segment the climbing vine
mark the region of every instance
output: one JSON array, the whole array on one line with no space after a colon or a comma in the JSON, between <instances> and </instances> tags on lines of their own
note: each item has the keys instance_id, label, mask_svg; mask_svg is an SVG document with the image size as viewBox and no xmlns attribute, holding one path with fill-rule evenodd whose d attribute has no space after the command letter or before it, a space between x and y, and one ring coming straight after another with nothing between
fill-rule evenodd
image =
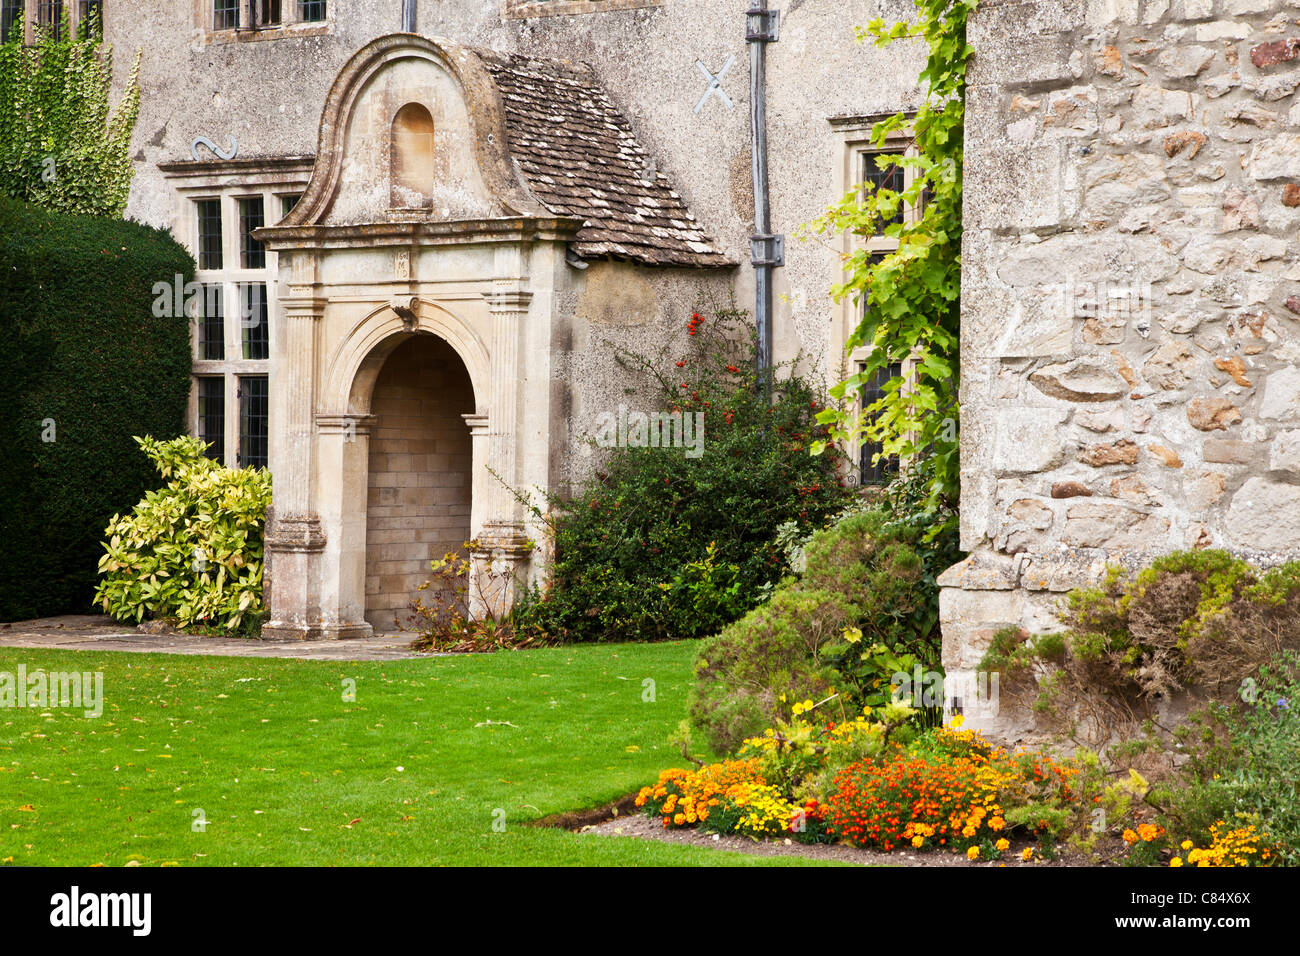
<instances>
[{"instance_id":1,"label":"climbing vine","mask_svg":"<svg viewBox=\"0 0 1300 956\"><path fill-rule=\"evenodd\" d=\"M966 39L966 21L979 0L916 0L918 19L888 26L879 19L858 30L858 39L884 46L904 38L922 39L930 52L920 79L927 95L911 120L901 111L872 126L872 144L883 149L892 133L908 131L915 146L914 154L879 156L878 165L914 169L912 183L901 191L880 188L868 194L856 188L810 225L818 233L849 231L862 236L877 235L881 221L889 223L882 232L898 239L898 249L876 262L865 248L846 256L847 280L831 289L837 302L847 298L864 305L863 318L847 341L847 349L874 346L865 366L832 388L837 403L818 415L836 440L870 439L882 444L882 454L913 462L912 478L919 483L924 507L941 526L954 522L959 488L958 429L960 262L962 231L963 132L967 64L973 52ZM882 398L863 410L854 399L881 367L912 360L914 372L886 384ZM900 210L911 206L919 211L914 222L891 223Z\"/></svg>"},{"instance_id":2,"label":"climbing vine","mask_svg":"<svg viewBox=\"0 0 1300 956\"><path fill-rule=\"evenodd\" d=\"M112 78L112 52L94 30L83 30L74 37L66 17L58 40L50 30L38 30L36 42L29 48L16 36L0 48L0 193L58 211L120 218L126 207L133 170L128 147L139 109L138 53L117 108L111 110L109 100Z\"/></svg>"}]
</instances>

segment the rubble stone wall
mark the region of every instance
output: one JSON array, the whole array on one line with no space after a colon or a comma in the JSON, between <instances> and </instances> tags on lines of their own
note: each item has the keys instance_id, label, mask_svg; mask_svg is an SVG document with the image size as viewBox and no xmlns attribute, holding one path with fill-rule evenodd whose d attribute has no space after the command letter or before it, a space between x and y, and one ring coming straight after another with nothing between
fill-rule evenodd
<instances>
[{"instance_id":1,"label":"rubble stone wall","mask_svg":"<svg viewBox=\"0 0 1300 956\"><path fill-rule=\"evenodd\" d=\"M1140 564L1177 549L1220 547L1265 564L1300 555L1300 271L1296 237L1300 208L1300 3L1283 0L985 0L971 21L969 38L975 49L968 96L962 334L962 544L972 556L941 578L945 666L957 679L972 677L990 637L1005 625L1050 630L1063 592L1098 581L1108 563ZM1003 713L984 722L1014 728L1017 717Z\"/></svg>"}]
</instances>

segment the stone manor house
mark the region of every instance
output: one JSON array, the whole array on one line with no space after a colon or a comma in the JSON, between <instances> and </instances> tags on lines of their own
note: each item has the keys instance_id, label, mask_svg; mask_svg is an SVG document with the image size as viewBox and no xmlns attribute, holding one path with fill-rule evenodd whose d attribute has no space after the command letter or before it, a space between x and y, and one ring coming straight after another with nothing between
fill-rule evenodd
<instances>
[{"instance_id":1,"label":"stone manor house","mask_svg":"<svg viewBox=\"0 0 1300 956\"><path fill-rule=\"evenodd\" d=\"M336 636L389 627L425 574L428 559L476 536L478 565L538 574L546 555L527 552L527 515L502 484L561 492L588 469L591 424L627 399L613 347L651 351L672 340L701 296L752 304L754 211L744 0L109 0L72 6L101 9L123 78L135 49L144 51L130 216L169 227L195 252L201 281L221 291L196 324L192 426L231 464L268 464L276 478L269 538L271 635ZM1300 555L1300 43L1300 6L1289 0L983 0L970 25L962 324L962 562L941 579L946 670L958 681L971 676L990 636L1005 625L1045 630L1064 591L1099 579L1108 562L1139 563L1176 548L1223 547L1267 563ZM827 297L851 242L887 251L884 238L797 239L793 233L857 183L879 181L867 134L874 116L916 106L922 49L854 43L855 25L909 17L911 0L782 0L778 40L766 46L772 232L786 235L783 265L775 270L774 345L777 361L799 357L833 381L864 356L843 354L856 307ZM7 30L62 5L2 0Z\"/></svg>"},{"instance_id":2,"label":"stone manor house","mask_svg":"<svg viewBox=\"0 0 1300 956\"><path fill-rule=\"evenodd\" d=\"M476 539L475 569L538 580L547 556L529 543L542 538L509 488L562 493L591 469L591 432L622 404L638 407L612 354L621 345L649 355L683 336L692 311L701 302L752 307L754 221L746 3L736 0L109 0L101 3L0 0L4 28L33 30L68 11L76 22L99 10L121 84L140 49L141 111L134 135L136 170L127 215L171 230L194 253L205 295L194 323L194 384L189 427L231 466L268 465L275 478L267 534L270 621L264 634L284 638L355 636L393 627L428 574L428 560ZM773 232L785 235L783 266L774 270L774 359L799 361L832 381L849 367L842 343L857 319L853 304L830 301L848 238L799 240L794 232L864 178L881 178L867 137L873 117L916 103L919 50L857 44L853 28L876 18L905 16L911 0L792 0L768 49L766 83Z\"/></svg>"}]
</instances>

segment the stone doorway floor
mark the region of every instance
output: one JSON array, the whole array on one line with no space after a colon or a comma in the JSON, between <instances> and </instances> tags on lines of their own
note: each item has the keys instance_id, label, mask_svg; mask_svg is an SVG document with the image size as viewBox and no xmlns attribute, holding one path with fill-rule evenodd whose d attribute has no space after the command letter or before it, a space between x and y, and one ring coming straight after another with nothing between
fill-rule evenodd
<instances>
[{"instance_id":1,"label":"stone doorway floor","mask_svg":"<svg viewBox=\"0 0 1300 956\"><path fill-rule=\"evenodd\" d=\"M183 654L247 657L358 661L410 659L426 655L410 650L408 645L415 635L398 633L377 635L373 638L330 641L280 642L193 635L149 624L139 627L123 624L101 615L64 615L55 617L0 624L0 647Z\"/></svg>"}]
</instances>

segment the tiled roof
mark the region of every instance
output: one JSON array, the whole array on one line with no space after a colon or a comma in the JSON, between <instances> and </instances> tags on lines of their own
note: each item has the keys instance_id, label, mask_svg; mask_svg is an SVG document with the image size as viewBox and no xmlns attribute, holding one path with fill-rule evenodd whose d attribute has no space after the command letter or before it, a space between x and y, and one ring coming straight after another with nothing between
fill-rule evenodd
<instances>
[{"instance_id":1,"label":"tiled roof","mask_svg":"<svg viewBox=\"0 0 1300 956\"><path fill-rule=\"evenodd\" d=\"M585 258L620 258L656 265L703 267L733 265L705 233L665 175L651 168L650 157L637 141L628 122L598 84L589 68L554 61L476 50L502 92L509 145L534 195L554 213L585 221L573 244L575 253Z\"/></svg>"}]
</instances>

